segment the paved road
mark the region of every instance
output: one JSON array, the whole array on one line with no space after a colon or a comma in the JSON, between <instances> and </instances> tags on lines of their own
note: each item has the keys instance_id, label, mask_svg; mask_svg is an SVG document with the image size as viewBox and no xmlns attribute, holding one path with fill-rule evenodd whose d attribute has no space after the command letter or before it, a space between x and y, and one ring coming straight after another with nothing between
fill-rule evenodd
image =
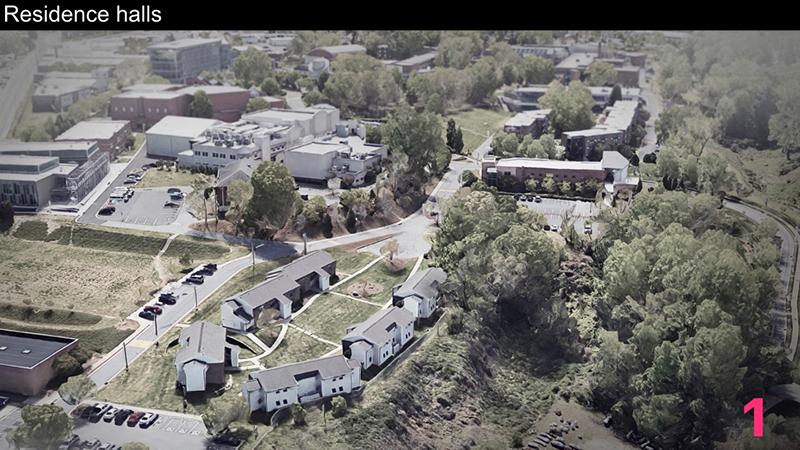
<instances>
[{"instance_id":1,"label":"paved road","mask_svg":"<svg viewBox=\"0 0 800 450\"><path fill-rule=\"evenodd\" d=\"M732 202L725 199L723 206L743 214L751 220L759 223L768 218L772 218L778 226L777 236L781 239L779 269L782 289L775 301L770 313L773 329L773 335L781 344L785 343L787 320L787 316L791 321L790 356L793 361L796 356L799 330L798 326L798 296L800 292L800 266L795 258L800 240L800 236L793 227L774 216L756 207L747 204Z\"/></svg>"},{"instance_id":2,"label":"paved road","mask_svg":"<svg viewBox=\"0 0 800 450\"><path fill-rule=\"evenodd\" d=\"M491 144L494 134L486 138L473 152L472 156L476 161L480 162L483 158L491 149Z\"/></svg>"},{"instance_id":3,"label":"paved road","mask_svg":"<svg viewBox=\"0 0 800 450\"><path fill-rule=\"evenodd\" d=\"M656 148L656 143L657 137L655 131L655 122L663 109L662 99L658 93L654 92L654 86L646 81L647 74L644 69L640 78L642 81L642 89L641 96L646 102L645 108L650 114L650 118L646 124L646 135L643 141L643 145L637 150L637 154L641 160L646 154L654 152Z\"/></svg>"}]
</instances>

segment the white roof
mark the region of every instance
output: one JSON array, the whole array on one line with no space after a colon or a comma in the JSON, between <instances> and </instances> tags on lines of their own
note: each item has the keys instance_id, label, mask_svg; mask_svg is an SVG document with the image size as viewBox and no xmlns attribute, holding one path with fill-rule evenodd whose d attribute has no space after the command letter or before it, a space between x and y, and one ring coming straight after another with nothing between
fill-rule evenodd
<instances>
[{"instance_id":1,"label":"white roof","mask_svg":"<svg viewBox=\"0 0 800 450\"><path fill-rule=\"evenodd\" d=\"M211 39L193 38L188 39L176 40L175 41L159 43L159 44L152 45L147 48L156 50L165 49L181 49L196 46L208 44L216 42L222 42L218 39Z\"/></svg>"},{"instance_id":2,"label":"white roof","mask_svg":"<svg viewBox=\"0 0 800 450\"><path fill-rule=\"evenodd\" d=\"M555 160L535 158L520 158L509 158L497 160L497 167L521 167L548 170L591 170L602 171L603 169L601 162L593 161L575 161Z\"/></svg>"},{"instance_id":3,"label":"white roof","mask_svg":"<svg viewBox=\"0 0 800 450\"><path fill-rule=\"evenodd\" d=\"M590 129L579 130L561 133L568 138L579 136L589 137L590 136L601 136L619 133L623 133L623 130L608 127L604 126L597 126Z\"/></svg>"},{"instance_id":4,"label":"white roof","mask_svg":"<svg viewBox=\"0 0 800 450\"><path fill-rule=\"evenodd\" d=\"M168 135L180 137L194 138L199 136L208 128L221 123L220 121L213 119L198 118L178 116L166 116L145 132L151 134Z\"/></svg>"},{"instance_id":5,"label":"white roof","mask_svg":"<svg viewBox=\"0 0 800 450\"><path fill-rule=\"evenodd\" d=\"M536 120L547 118L551 111L550 109L544 109L538 110L525 111L517 114L513 117L509 119L505 122L505 126L529 126L533 124Z\"/></svg>"},{"instance_id":6,"label":"white roof","mask_svg":"<svg viewBox=\"0 0 800 450\"><path fill-rule=\"evenodd\" d=\"M321 155L328 154L332 152L344 152L349 153L350 149L347 145L339 143L330 142L317 142L315 141L289 149L291 152L313 154Z\"/></svg>"},{"instance_id":7,"label":"white roof","mask_svg":"<svg viewBox=\"0 0 800 450\"><path fill-rule=\"evenodd\" d=\"M124 120L92 120L90 121L83 121L76 124L54 139L57 141L62 140L82 140L105 139L111 139L117 133L130 123Z\"/></svg>"},{"instance_id":8,"label":"white roof","mask_svg":"<svg viewBox=\"0 0 800 450\"><path fill-rule=\"evenodd\" d=\"M622 155L616 151L604 151L601 162L603 169L621 169L626 167L629 165L629 161Z\"/></svg>"}]
</instances>

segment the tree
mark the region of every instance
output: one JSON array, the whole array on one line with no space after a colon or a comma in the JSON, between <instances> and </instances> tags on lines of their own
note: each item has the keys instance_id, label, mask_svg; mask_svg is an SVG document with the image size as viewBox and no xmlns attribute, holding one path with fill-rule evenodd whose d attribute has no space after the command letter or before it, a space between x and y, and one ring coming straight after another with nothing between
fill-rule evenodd
<instances>
[{"instance_id":1,"label":"tree","mask_svg":"<svg viewBox=\"0 0 800 450\"><path fill-rule=\"evenodd\" d=\"M11 432L7 437L8 441L18 448L27 447L39 449L55 449L71 432L73 428L73 421L60 406L53 405L26 405L21 412L23 423Z\"/></svg>"},{"instance_id":2,"label":"tree","mask_svg":"<svg viewBox=\"0 0 800 450\"><path fill-rule=\"evenodd\" d=\"M371 143L380 144L382 141L382 135L381 126L368 126L366 129L366 142Z\"/></svg>"},{"instance_id":3,"label":"tree","mask_svg":"<svg viewBox=\"0 0 800 450\"><path fill-rule=\"evenodd\" d=\"M192 190L188 197L187 203L194 214L203 218L206 230L209 230L208 221L208 205L213 189L211 185L212 180L208 175L200 174L192 179L191 186Z\"/></svg>"},{"instance_id":4,"label":"tree","mask_svg":"<svg viewBox=\"0 0 800 450\"><path fill-rule=\"evenodd\" d=\"M76 376L71 377L59 387L58 391L63 400L69 404L74 405L79 403L96 388L95 382L85 375L81 374Z\"/></svg>"},{"instance_id":5,"label":"tree","mask_svg":"<svg viewBox=\"0 0 800 450\"><path fill-rule=\"evenodd\" d=\"M346 414L347 408L347 403L344 397L340 396L337 396L332 399L331 403L332 407L332 415L337 418L342 417Z\"/></svg>"},{"instance_id":6,"label":"tree","mask_svg":"<svg viewBox=\"0 0 800 450\"><path fill-rule=\"evenodd\" d=\"M316 225L322 222L323 217L326 213L326 203L323 197L318 196L312 198L305 202L302 213L303 217L305 217L306 221L312 225Z\"/></svg>"},{"instance_id":7,"label":"tree","mask_svg":"<svg viewBox=\"0 0 800 450\"><path fill-rule=\"evenodd\" d=\"M296 196L294 180L285 165L272 161L263 161L255 170L251 178L253 193L245 212L245 222L250 226L263 225L262 231L270 236L282 228L291 215Z\"/></svg>"},{"instance_id":8,"label":"tree","mask_svg":"<svg viewBox=\"0 0 800 450\"><path fill-rule=\"evenodd\" d=\"M350 233L355 233L356 231L357 221L355 213L353 209L349 209L346 216L346 223L345 225L347 229Z\"/></svg>"},{"instance_id":9,"label":"tree","mask_svg":"<svg viewBox=\"0 0 800 450\"><path fill-rule=\"evenodd\" d=\"M618 100L622 100L622 89L620 85L619 84L615 84L613 88L609 97L608 105L613 106Z\"/></svg>"},{"instance_id":10,"label":"tree","mask_svg":"<svg viewBox=\"0 0 800 450\"><path fill-rule=\"evenodd\" d=\"M606 62L598 61L590 64L586 70L586 82L591 86L604 86L613 84L616 80L617 76L614 66Z\"/></svg>"},{"instance_id":11,"label":"tree","mask_svg":"<svg viewBox=\"0 0 800 450\"><path fill-rule=\"evenodd\" d=\"M333 227L332 224L332 220L329 214L326 212L323 217L322 226L322 232L324 237L329 238L333 236L332 231Z\"/></svg>"},{"instance_id":12,"label":"tree","mask_svg":"<svg viewBox=\"0 0 800 450\"><path fill-rule=\"evenodd\" d=\"M493 154L500 158L505 158L519 156L519 141L516 135L514 134L502 132L498 132L494 137L491 146Z\"/></svg>"},{"instance_id":13,"label":"tree","mask_svg":"<svg viewBox=\"0 0 800 450\"><path fill-rule=\"evenodd\" d=\"M396 239L391 239L385 244L381 247L380 252L388 255L389 261L393 261L394 256L399 250L399 244Z\"/></svg>"},{"instance_id":14,"label":"tree","mask_svg":"<svg viewBox=\"0 0 800 450\"><path fill-rule=\"evenodd\" d=\"M302 99L305 105L309 106L321 103L326 103L328 100L327 96L326 96L315 87L311 90L302 94Z\"/></svg>"},{"instance_id":15,"label":"tree","mask_svg":"<svg viewBox=\"0 0 800 450\"><path fill-rule=\"evenodd\" d=\"M769 120L769 139L774 140L786 155L787 160L789 160L791 152L797 151L800 147L800 83L784 83L781 87L779 91L777 103L777 113L772 116Z\"/></svg>"},{"instance_id":16,"label":"tree","mask_svg":"<svg viewBox=\"0 0 800 450\"><path fill-rule=\"evenodd\" d=\"M299 403L295 403L291 405L291 410L293 421L295 426L304 426L306 423L306 412L304 408Z\"/></svg>"},{"instance_id":17,"label":"tree","mask_svg":"<svg viewBox=\"0 0 800 450\"><path fill-rule=\"evenodd\" d=\"M161 76L154 74L149 74L143 79L142 83L145 84L170 84L169 80Z\"/></svg>"},{"instance_id":18,"label":"tree","mask_svg":"<svg viewBox=\"0 0 800 450\"><path fill-rule=\"evenodd\" d=\"M401 87L402 78L398 72L388 68L380 61L364 54L343 55L335 59L331 65L332 74L325 84L323 91L329 102L346 112L354 111L372 114L379 114L382 108L398 102L401 97Z\"/></svg>"},{"instance_id":19,"label":"tree","mask_svg":"<svg viewBox=\"0 0 800 450\"><path fill-rule=\"evenodd\" d=\"M246 112L250 112L257 111L269 108L270 106L268 101L262 97L256 97L250 99L246 107Z\"/></svg>"},{"instance_id":20,"label":"tree","mask_svg":"<svg viewBox=\"0 0 800 450\"><path fill-rule=\"evenodd\" d=\"M388 146L392 149L393 155L401 155L407 159L407 166L401 175L407 175L410 179L413 188L418 189L433 176L440 174L448 165L442 164L441 155L450 156L443 138L440 116L426 112L419 115L409 107L401 107L394 113L383 127L383 136ZM392 170L397 170L394 166Z\"/></svg>"},{"instance_id":21,"label":"tree","mask_svg":"<svg viewBox=\"0 0 800 450\"><path fill-rule=\"evenodd\" d=\"M248 408L243 398L239 397L235 397L228 401L217 401L211 403L202 416L202 418L207 430L213 434L217 434L226 430L231 423L248 417Z\"/></svg>"},{"instance_id":22,"label":"tree","mask_svg":"<svg viewBox=\"0 0 800 450\"><path fill-rule=\"evenodd\" d=\"M467 187L468 187L475 183L478 179L474 172L470 170L467 170L461 173L461 180L462 186Z\"/></svg>"},{"instance_id":23,"label":"tree","mask_svg":"<svg viewBox=\"0 0 800 450\"><path fill-rule=\"evenodd\" d=\"M244 215L247 206L253 194L253 185L247 181L241 180L234 180L227 188L227 198L229 205L229 209L226 215L232 223L234 223L238 228Z\"/></svg>"},{"instance_id":24,"label":"tree","mask_svg":"<svg viewBox=\"0 0 800 450\"><path fill-rule=\"evenodd\" d=\"M261 91L266 95L272 96L276 96L285 95L285 92L281 88L279 83L275 77L270 76L264 79L260 86Z\"/></svg>"},{"instance_id":25,"label":"tree","mask_svg":"<svg viewBox=\"0 0 800 450\"><path fill-rule=\"evenodd\" d=\"M146 444L139 442L128 442L121 447L121 450L149 450L149 448Z\"/></svg>"},{"instance_id":26,"label":"tree","mask_svg":"<svg viewBox=\"0 0 800 450\"><path fill-rule=\"evenodd\" d=\"M193 258L190 252L187 250L181 255L179 259L179 263L185 267L191 266L193 262Z\"/></svg>"},{"instance_id":27,"label":"tree","mask_svg":"<svg viewBox=\"0 0 800 450\"><path fill-rule=\"evenodd\" d=\"M526 84L546 84L552 82L555 76L554 66L552 60L537 56L527 56L522 58L520 65L521 76Z\"/></svg>"},{"instance_id":28,"label":"tree","mask_svg":"<svg viewBox=\"0 0 800 450\"><path fill-rule=\"evenodd\" d=\"M499 87L501 83L497 76L495 68L496 60L492 57L482 57L467 69L472 81L471 87L466 100L473 105L479 105L484 103L494 92Z\"/></svg>"},{"instance_id":29,"label":"tree","mask_svg":"<svg viewBox=\"0 0 800 450\"><path fill-rule=\"evenodd\" d=\"M457 153L461 153L464 149L463 134L460 125L455 132L454 137L451 148Z\"/></svg>"},{"instance_id":30,"label":"tree","mask_svg":"<svg viewBox=\"0 0 800 450\"><path fill-rule=\"evenodd\" d=\"M198 90L193 96L193 98L189 106L189 113L191 117L210 118L213 116L213 106L206 92L202 90Z\"/></svg>"},{"instance_id":31,"label":"tree","mask_svg":"<svg viewBox=\"0 0 800 450\"><path fill-rule=\"evenodd\" d=\"M557 82L551 83L546 94L538 101L543 108L551 109L549 120L558 137L563 132L591 128L594 124L594 118L592 112L594 101L589 90L579 81L572 81L568 89Z\"/></svg>"},{"instance_id":32,"label":"tree","mask_svg":"<svg viewBox=\"0 0 800 450\"><path fill-rule=\"evenodd\" d=\"M547 175L543 180L541 184L542 189L547 193L555 193L558 187L552 175Z\"/></svg>"},{"instance_id":33,"label":"tree","mask_svg":"<svg viewBox=\"0 0 800 450\"><path fill-rule=\"evenodd\" d=\"M14 223L14 212L13 207L9 201L2 201L0 204L0 232L6 232L12 228Z\"/></svg>"},{"instance_id":34,"label":"tree","mask_svg":"<svg viewBox=\"0 0 800 450\"><path fill-rule=\"evenodd\" d=\"M480 50L472 37L453 35L449 35L440 41L436 61L436 65L442 67L452 67L458 69L463 69L468 66L472 57L477 54Z\"/></svg>"},{"instance_id":35,"label":"tree","mask_svg":"<svg viewBox=\"0 0 800 450\"><path fill-rule=\"evenodd\" d=\"M247 88L254 85L258 86L262 84L264 80L272 75L272 62L268 55L262 51L254 47L249 47L235 59L232 66L232 70L240 86Z\"/></svg>"}]
</instances>

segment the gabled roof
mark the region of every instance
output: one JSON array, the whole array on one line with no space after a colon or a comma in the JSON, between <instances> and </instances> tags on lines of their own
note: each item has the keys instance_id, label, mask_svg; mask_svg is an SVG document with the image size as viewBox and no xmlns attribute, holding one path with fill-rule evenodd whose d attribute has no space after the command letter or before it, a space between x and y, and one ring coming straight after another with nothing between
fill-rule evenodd
<instances>
[{"instance_id":1,"label":"gabled roof","mask_svg":"<svg viewBox=\"0 0 800 450\"><path fill-rule=\"evenodd\" d=\"M183 347L176 353L176 363L183 364L195 360L208 364L224 363L226 332L224 328L206 321L199 321L182 330L179 341Z\"/></svg>"},{"instance_id":2,"label":"gabled roof","mask_svg":"<svg viewBox=\"0 0 800 450\"><path fill-rule=\"evenodd\" d=\"M347 341L352 342L364 339L373 344L380 344L387 341L391 338L391 334L389 330L396 326L402 326L414 322L414 317L412 313L402 308L390 307L379 311L372 315L368 319L356 326L353 330L343 337L343 341Z\"/></svg>"},{"instance_id":3,"label":"gabled roof","mask_svg":"<svg viewBox=\"0 0 800 450\"><path fill-rule=\"evenodd\" d=\"M255 387L253 380L257 381L263 391L273 391L297 386L299 378L305 378L309 376L318 376L323 379L327 379L352 373L353 368L342 354L281 366L260 371L249 374L250 380L244 383L245 390L252 391Z\"/></svg>"},{"instance_id":4,"label":"gabled roof","mask_svg":"<svg viewBox=\"0 0 800 450\"><path fill-rule=\"evenodd\" d=\"M629 165L629 161L622 155L616 151L604 151L601 161L601 165L603 169L623 169Z\"/></svg>"},{"instance_id":5,"label":"gabled roof","mask_svg":"<svg viewBox=\"0 0 800 450\"><path fill-rule=\"evenodd\" d=\"M447 275L443 269L437 267L433 267L422 271L418 271L402 284L400 288L394 293L395 296L402 297L406 297L416 295L422 298L432 298L437 296L440 286L446 281Z\"/></svg>"},{"instance_id":6,"label":"gabled roof","mask_svg":"<svg viewBox=\"0 0 800 450\"><path fill-rule=\"evenodd\" d=\"M230 163L219 169L216 184L216 186L228 186L234 179L237 174L243 174L245 179L251 178L252 174L259 163L252 159L248 158L246 159L240 159Z\"/></svg>"}]
</instances>

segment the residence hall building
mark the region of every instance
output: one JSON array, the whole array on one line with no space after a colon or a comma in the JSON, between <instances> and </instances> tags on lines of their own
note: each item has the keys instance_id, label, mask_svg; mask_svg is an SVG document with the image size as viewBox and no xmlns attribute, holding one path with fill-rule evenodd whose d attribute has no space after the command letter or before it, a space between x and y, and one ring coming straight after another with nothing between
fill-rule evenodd
<instances>
[{"instance_id":1,"label":"residence hall building","mask_svg":"<svg viewBox=\"0 0 800 450\"><path fill-rule=\"evenodd\" d=\"M529 135L537 139L546 131L549 121L550 108L549 109L533 110L520 112L508 120L504 123L504 132L516 135L522 137Z\"/></svg>"},{"instance_id":2,"label":"residence hall building","mask_svg":"<svg viewBox=\"0 0 800 450\"><path fill-rule=\"evenodd\" d=\"M143 131L151 127L165 117L170 116L189 116L190 105L196 92L201 90L206 93L212 106L212 119L228 122L234 122L240 119L245 110L250 97L249 90L233 86L197 86L185 87L181 85L153 85L149 88L145 85L137 85L111 98L109 109L109 113L112 119L130 121L134 130Z\"/></svg>"},{"instance_id":3,"label":"residence hall building","mask_svg":"<svg viewBox=\"0 0 800 450\"><path fill-rule=\"evenodd\" d=\"M230 48L227 44L223 44L219 39L211 39L191 38L156 44L147 48L153 73L167 79L172 83L185 83L189 80L196 78L201 72L206 71L216 72L225 69L230 63Z\"/></svg>"},{"instance_id":4,"label":"residence hall building","mask_svg":"<svg viewBox=\"0 0 800 450\"><path fill-rule=\"evenodd\" d=\"M55 142L92 141L96 141L99 150L106 152L112 157L124 150L131 133L131 126L129 121L121 120L90 120L79 122L55 138Z\"/></svg>"},{"instance_id":5,"label":"residence hall building","mask_svg":"<svg viewBox=\"0 0 800 450\"><path fill-rule=\"evenodd\" d=\"M618 100L614 105L605 109L597 124L593 128L562 133L562 144L565 148L567 155L580 155L580 157L570 157L570 159L579 159L588 160L598 146L604 146L608 149L631 143L632 134L631 132L638 113L638 102L629 100Z\"/></svg>"},{"instance_id":6,"label":"residence hall building","mask_svg":"<svg viewBox=\"0 0 800 450\"><path fill-rule=\"evenodd\" d=\"M347 395L361 388L360 365L341 355L335 355L250 373L241 388L243 396L251 412L262 410L268 413L280 409L289 407L294 404L304 404L339 395Z\"/></svg>"},{"instance_id":7,"label":"residence hall building","mask_svg":"<svg viewBox=\"0 0 800 450\"><path fill-rule=\"evenodd\" d=\"M639 178L628 176L629 161L617 151L607 151L603 153L601 161L569 161L519 157L499 159L492 155L487 156L482 160L481 171L482 179L490 185L496 185L501 176L510 176L523 183L532 178L540 180L550 176L557 182L566 181L574 183L592 179L604 184L605 192L609 194L615 194L622 191L632 191L636 189L639 183Z\"/></svg>"},{"instance_id":8,"label":"residence hall building","mask_svg":"<svg viewBox=\"0 0 800 450\"><path fill-rule=\"evenodd\" d=\"M324 58L331 61L338 57L338 56L345 55L359 54L366 53L366 48L360 45L350 44L345 45L329 46L314 48L305 56L309 58L318 57Z\"/></svg>"},{"instance_id":9,"label":"residence hall building","mask_svg":"<svg viewBox=\"0 0 800 450\"><path fill-rule=\"evenodd\" d=\"M303 296L311 292L324 292L330 287L332 279L336 278L336 260L326 251L317 251L303 256L284 266L267 273L265 281L222 302L221 308L222 324L228 330L239 333L246 333L258 327L261 319L271 320L276 318L285 319L290 318L294 306L301 304Z\"/></svg>"},{"instance_id":10,"label":"residence hall building","mask_svg":"<svg viewBox=\"0 0 800 450\"><path fill-rule=\"evenodd\" d=\"M0 329L0 391L8 392L28 396L40 395L56 373L53 365L56 359L61 355L68 352L77 346L78 340L73 338L17 331L4 329Z\"/></svg>"},{"instance_id":11,"label":"residence hall building","mask_svg":"<svg viewBox=\"0 0 800 450\"><path fill-rule=\"evenodd\" d=\"M187 392L201 392L206 390L208 385L225 385L225 368L237 368L239 364L238 359L240 348L226 342L226 329L206 321L199 321L182 330L178 341L180 348L176 354L175 359L177 374L177 383Z\"/></svg>"},{"instance_id":12,"label":"residence hall building","mask_svg":"<svg viewBox=\"0 0 800 450\"><path fill-rule=\"evenodd\" d=\"M347 329L347 333L342 339L342 350L344 355L360 365L362 370L367 370L374 366L379 367L398 354L414 338L414 330L415 316L408 310L393 306L378 311L363 322Z\"/></svg>"},{"instance_id":13,"label":"residence hall building","mask_svg":"<svg viewBox=\"0 0 800 450\"><path fill-rule=\"evenodd\" d=\"M412 313L416 319L428 319L437 311L440 294L440 288L446 282L447 274L443 269L437 267L433 267L424 270L418 271L404 282L393 287L392 298L394 305L405 309Z\"/></svg>"}]
</instances>

